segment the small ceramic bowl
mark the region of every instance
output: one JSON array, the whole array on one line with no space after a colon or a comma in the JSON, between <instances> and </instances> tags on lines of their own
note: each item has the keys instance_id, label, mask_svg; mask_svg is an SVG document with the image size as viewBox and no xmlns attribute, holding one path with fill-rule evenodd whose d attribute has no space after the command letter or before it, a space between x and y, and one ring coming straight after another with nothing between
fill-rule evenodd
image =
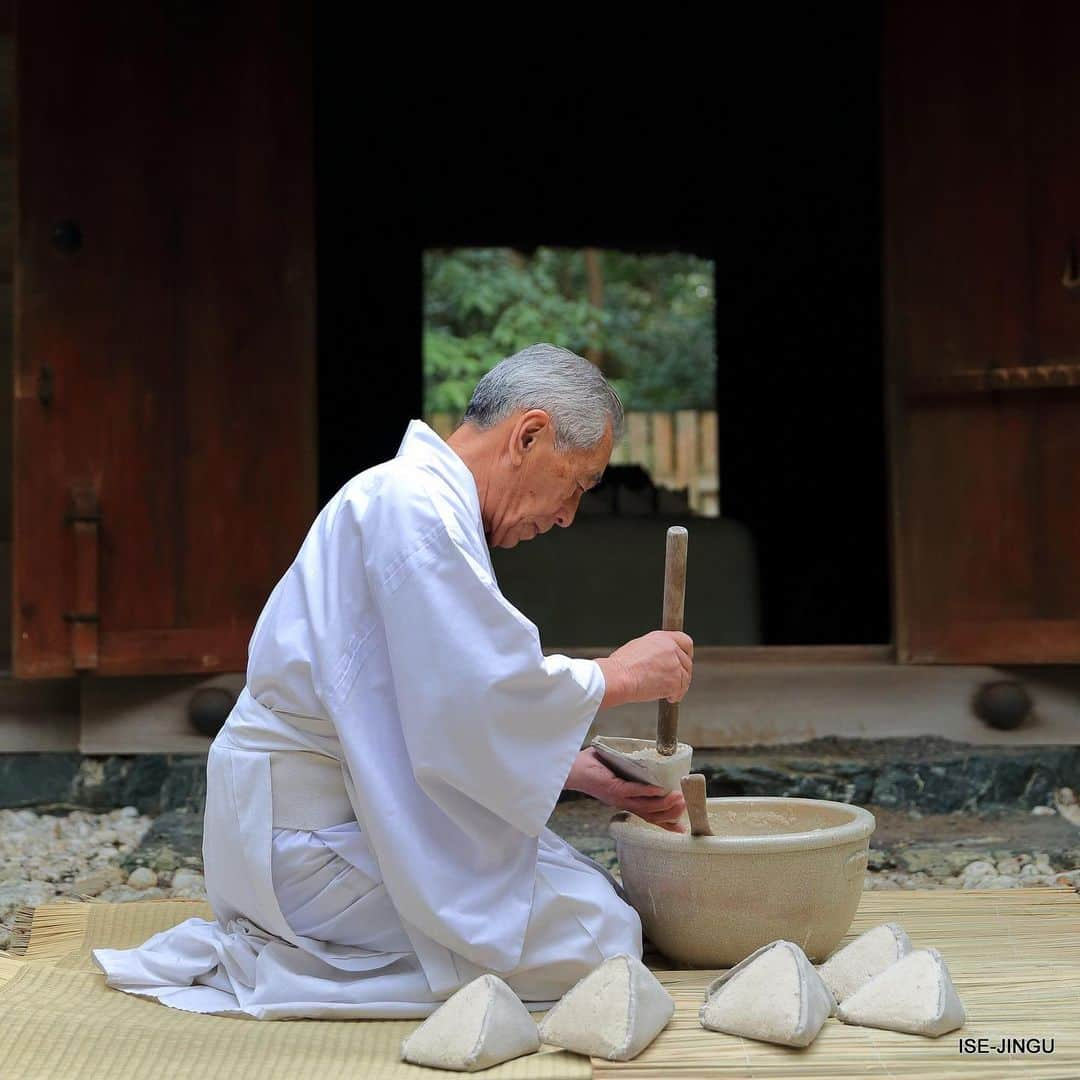
<instances>
[{"instance_id":1,"label":"small ceramic bowl","mask_svg":"<svg viewBox=\"0 0 1080 1080\"><path fill-rule=\"evenodd\" d=\"M731 967L761 946L782 938L799 944L814 963L826 959L850 927L861 897L874 816L864 808L834 801L787 797L725 797L706 800L713 836L694 836L666 831L622 810L611 821L624 886L642 921L646 935L670 960L691 967Z\"/></svg>"},{"instance_id":2,"label":"small ceramic bowl","mask_svg":"<svg viewBox=\"0 0 1080 1080\"><path fill-rule=\"evenodd\" d=\"M662 787L668 791L679 789L681 778L690 773L693 748L688 744L678 742L674 754L666 757L657 753L655 741L635 738L595 736L590 744L601 758L618 776Z\"/></svg>"}]
</instances>

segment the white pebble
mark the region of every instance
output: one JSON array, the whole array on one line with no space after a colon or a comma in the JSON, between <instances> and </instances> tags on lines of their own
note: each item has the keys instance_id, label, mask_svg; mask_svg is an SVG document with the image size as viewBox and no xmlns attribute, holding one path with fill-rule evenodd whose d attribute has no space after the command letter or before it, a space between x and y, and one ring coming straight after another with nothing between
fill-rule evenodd
<instances>
[{"instance_id":1,"label":"white pebble","mask_svg":"<svg viewBox=\"0 0 1080 1080\"><path fill-rule=\"evenodd\" d=\"M118 867L110 866L101 868L75 879L72 883L72 892L79 895L97 896L113 885L123 882L123 873Z\"/></svg>"},{"instance_id":2,"label":"white pebble","mask_svg":"<svg viewBox=\"0 0 1080 1080\"><path fill-rule=\"evenodd\" d=\"M1056 810L1054 807L1045 805L1039 805L1032 808L1031 813L1037 816L1047 816L1056 814Z\"/></svg>"},{"instance_id":3,"label":"white pebble","mask_svg":"<svg viewBox=\"0 0 1080 1080\"><path fill-rule=\"evenodd\" d=\"M98 900L109 902L118 902L139 901L163 897L166 891L156 887L137 889L124 884L111 887L99 895Z\"/></svg>"},{"instance_id":4,"label":"white pebble","mask_svg":"<svg viewBox=\"0 0 1080 1080\"><path fill-rule=\"evenodd\" d=\"M1005 875L999 875L982 878L975 882L974 889L1002 889L1019 887L1019 882L1017 878Z\"/></svg>"},{"instance_id":5,"label":"white pebble","mask_svg":"<svg viewBox=\"0 0 1080 1080\"><path fill-rule=\"evenodd\" d=\"M139 867L132 871L127 880L127 884L133 888L143 890L150 888L156 885L158 880L157 875L153 870L148 867Z\"/></svg>"},{"instance_id":6,"label":"white pebble","mask_svg":"<svg viewBox=\"0 0 1080 1080\"><path fill-rule=\"evenodd\" d=\"M0 919L5 919L21 907L35 907L54 898L55 890L51 885L38 881L21 881L8 883L0 887Z\"/></svg>"},{"instance_id":7,"label":"white pebble","mask_svg":"<svg viewBox=\"0 0 1080 1080\"><path fill-rule=\"evenodd\" d=\"M197 888L202 889L205 887L204 875L188 868L183 868L176 871L173 876L172 883L172 890Z\"/></svg>"}]
</instances>

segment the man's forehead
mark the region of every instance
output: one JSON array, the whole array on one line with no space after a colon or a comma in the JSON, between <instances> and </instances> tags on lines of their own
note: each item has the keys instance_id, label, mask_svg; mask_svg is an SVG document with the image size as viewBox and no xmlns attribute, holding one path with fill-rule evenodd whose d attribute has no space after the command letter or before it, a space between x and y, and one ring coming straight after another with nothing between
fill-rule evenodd
<instances>
[{"instance_id":1,"label":"man's forehead","mask_svg":"<svg viewBox=\"0 0 1080 1080\"><path fill-rule=\"evenodd\" d=\"M587 465L588 479L595 484L601 482L605 470L610 460L611 455L614 449L614 445L609 427L607 435L595 449Z\"/></svg>"},{"instance_id":2,"label":"man's forehead","mask_svg":"<svg viewBox=\"0 0 1080 1080\"><path fill-rule=\"evenodd\" d=\"M601 481L608 461L607 456L598 457L595 452L584 452L571 465L569 476L573 478L575 482L588 486L594 486Z\"/></svg>"},{"instance_id":3,"label":"man's forehead","mask_svg":"<svg viewBox=\"0 0 1080 1080\"><path fill-rule=\"evenodd\" d=\"M608 435L592 448L580 450L574 450L569 452L573 462L573 472L578 482L592 486L598 484L602 479L614 448L609 429Z\"/></svg>"}]
</instances>

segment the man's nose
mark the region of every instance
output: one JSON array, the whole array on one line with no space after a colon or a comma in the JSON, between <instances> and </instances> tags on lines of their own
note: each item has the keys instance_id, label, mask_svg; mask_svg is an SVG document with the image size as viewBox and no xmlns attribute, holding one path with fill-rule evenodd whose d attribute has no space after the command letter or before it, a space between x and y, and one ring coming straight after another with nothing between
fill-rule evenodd
<instances>
[{"instance_id":1,"label":"man's nose","mask_svg":"<svg viewBox=\"0 0 1080 1080\"><path fill-rule=\"evenodd\" d=\"M573 523L578 505L578 500L575 499L560 508L555 517L555 523L564 528L568 528Z\"/></svg>"}]
</instances>

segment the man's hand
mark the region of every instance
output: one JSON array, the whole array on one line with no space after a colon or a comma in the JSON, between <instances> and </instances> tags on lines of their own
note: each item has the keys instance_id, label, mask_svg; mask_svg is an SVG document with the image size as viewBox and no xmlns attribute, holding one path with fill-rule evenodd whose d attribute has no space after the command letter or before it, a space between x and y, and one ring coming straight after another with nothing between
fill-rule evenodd
<instances>
[{"instance_id":1,"label":"man's hand","mask_svg":"<svg viewBox=\"0 0 1080 1080\"><path fill-rule=\"evenodd\" d=\"M685 812L685 804L681 791L665 792L663 788L618 777L601 761L591 747L579 752L564 786L566 790L581 791L614 808L628 810L647 821L671 831L682 832L686 831L681 820Z\"/></svg>"},{"instance_id":2,"label":"man's hand","mask_svg":"<svg viewBox=\"0 0 1080 1080\"><path fill-rule=\"evenodd\" d=\"M658 630L632 640L615 651L609 657L596 660L605 678L605 693L600 708L606 708L625 703L654 701L663 698L673 702L680 701L689 688L693 665L693 640L683 632Z\"/></svg>"}]
</instances>

